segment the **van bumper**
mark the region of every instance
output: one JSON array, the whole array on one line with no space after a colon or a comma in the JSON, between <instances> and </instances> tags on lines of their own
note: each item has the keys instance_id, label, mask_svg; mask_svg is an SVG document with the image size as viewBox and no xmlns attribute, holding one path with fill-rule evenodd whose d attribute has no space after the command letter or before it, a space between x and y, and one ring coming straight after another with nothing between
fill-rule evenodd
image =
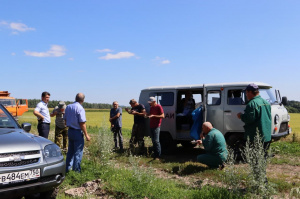
<instances>
[{"instance_id":1,"label":"van bumper","mask_svg":"<svg viewBox=\"0 0 300 199\"><path fill-rule=\"evenodd\" d=\"M292 130L290 127L287 131L276 134L272 134L271 137L272 139L277 140L281 138L282 137L284 137L290 134Z\"/></svg>"}]
</instances>

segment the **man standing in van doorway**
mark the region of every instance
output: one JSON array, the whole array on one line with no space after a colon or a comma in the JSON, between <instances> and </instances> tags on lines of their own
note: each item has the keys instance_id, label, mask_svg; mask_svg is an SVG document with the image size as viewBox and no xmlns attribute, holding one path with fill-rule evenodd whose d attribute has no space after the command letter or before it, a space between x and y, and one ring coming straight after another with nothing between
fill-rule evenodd
<instances>
[{"instance_id":1,"label":"man standing in van doorway","mask_svg":"<svg viewBox=\"0 0 300 199\"><path fill-rule=\"evenodd\" d=\"M144 142L145 120L144 118L146 114L145 107L143 104L139 104L135 99L131 99L129 103L131 106L132 107L130 111L128 108L125 108L125 109L129 114L133 114L134 116L134 124L133 124L131 137L129 142L131 150L132 149L133 149L137 142L138 143L139 149L139 153L141 154L144 152L145 148Z\"/></svg>"},{"instance_id":2,"label":"man standing in van doorway","mask_svg":"<svg viewBox=\"0 0 300 199\"><path fill-rule=\"evenodd\" d=\"M33 112L33 114L37 117L38 121L38 125L37 127L39 135L40 136L48 139L50 128L50 123L51 121L48 107L48 103L50 98L50 93L45 91L45 92L42 93L41 98L41 102L39 102Z\"/></svg>"},{"instance_id":3,"label":"man standing in van doorway","mask_svg":"<svg viewBox=\"0 0 300 199\"><path fill-rule=\"evenodd\" d=\"M155 97L150 97L148 102L150 106L150 112L148 115L148 116L150 119L150 129L151 137L153 145L154 153L154 160L159 160L159 159L161 155L161 147L159 139L160 135L160 127L162 120L163 117L164 119L164 113L163 109L161 105L157 104Z\"/></svg>"},{"instance_id":4,"label":"man standing in van doorway","mask_svg":"<svg viewBox=\"0 0 300 199\"><path fill-rule=\"evenodd\" d=\"M249 136L249 138L251 143L254 143L253 142L258 130L260 136L264 143L264 148L266 153L270 145L271 139L271 105L264 99L259 95L259 87L255 84L249 84L246 88L246 94L248 101L246 108L243 115L243 113L238 113L237 116L240 119L246 124L244 126L245 132L244 136L245 142Z\"/></svg>"}]
</instances>

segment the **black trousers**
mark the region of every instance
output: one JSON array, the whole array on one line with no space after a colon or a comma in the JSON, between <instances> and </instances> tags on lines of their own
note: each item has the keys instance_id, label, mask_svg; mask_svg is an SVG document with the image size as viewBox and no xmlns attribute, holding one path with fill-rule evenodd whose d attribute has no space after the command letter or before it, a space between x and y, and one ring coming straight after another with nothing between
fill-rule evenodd
<instances>
[{"instance_id":1,"label":"black trousers","mask_svg":"<svg viewBox=\"0 0 300 199\"><path fill-rule=\"evenodd\" d=\"M45 138L48 139L48 137L50 129L50 123L39 123L37 127L39 135L40 136Z\"/></svg>"}]
</instances>

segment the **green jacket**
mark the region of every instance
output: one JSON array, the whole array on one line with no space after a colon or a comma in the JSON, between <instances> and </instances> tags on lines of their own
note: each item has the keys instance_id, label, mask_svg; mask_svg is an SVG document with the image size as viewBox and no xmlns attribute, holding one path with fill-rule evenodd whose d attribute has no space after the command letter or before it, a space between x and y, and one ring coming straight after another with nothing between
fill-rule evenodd
<instances>
[{"instance_id":1,"label":"green jacket","mask_svg":"<svg viewBox=\"0 0 300 199\"><path fill-rule=\"evenodd\" d=\"M251 99L247 104L244 114L241 115L241 120L245 123L244 127L245 131L244 137L246 140L248 136L250 140L250 141L254 141L254 137L256 136L257 129L258 130L260 135L263 139L264 142L267 142L271 140L271 105L264 99L259 95Z\"/></svg>"},{"instance_id":2,"label":"green jacket","mask_svg":"<svg viewBox=\"0 0 300 199\"><path fill-rule=\"evenodd\" d=\"M218 130L214 128L204 137L203 142L202 141L205 150L207 153L208 154L212 155L217 156L223 161L225 161L227 158L228 154L226 146L226 142L224 137L222 133Z\"/></svg>"}]
</instances>

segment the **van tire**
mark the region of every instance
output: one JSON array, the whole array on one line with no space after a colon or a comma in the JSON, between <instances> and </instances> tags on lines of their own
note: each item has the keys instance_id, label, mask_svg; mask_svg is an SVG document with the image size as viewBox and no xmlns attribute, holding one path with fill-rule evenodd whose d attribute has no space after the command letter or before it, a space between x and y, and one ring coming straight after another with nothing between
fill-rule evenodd
<instances>
[{"instance_id":1,"label":"van tire","mask_svg":"<svg viewBox=\"0 0 300 199\"><path fill-rule=\"evenodd\" d=\"M160 132L160 139L161 149L161 153L166 155L171 154L175 151L177 145L176 143L173 139L169 132Z\"/></svg>"}]
</instances>

